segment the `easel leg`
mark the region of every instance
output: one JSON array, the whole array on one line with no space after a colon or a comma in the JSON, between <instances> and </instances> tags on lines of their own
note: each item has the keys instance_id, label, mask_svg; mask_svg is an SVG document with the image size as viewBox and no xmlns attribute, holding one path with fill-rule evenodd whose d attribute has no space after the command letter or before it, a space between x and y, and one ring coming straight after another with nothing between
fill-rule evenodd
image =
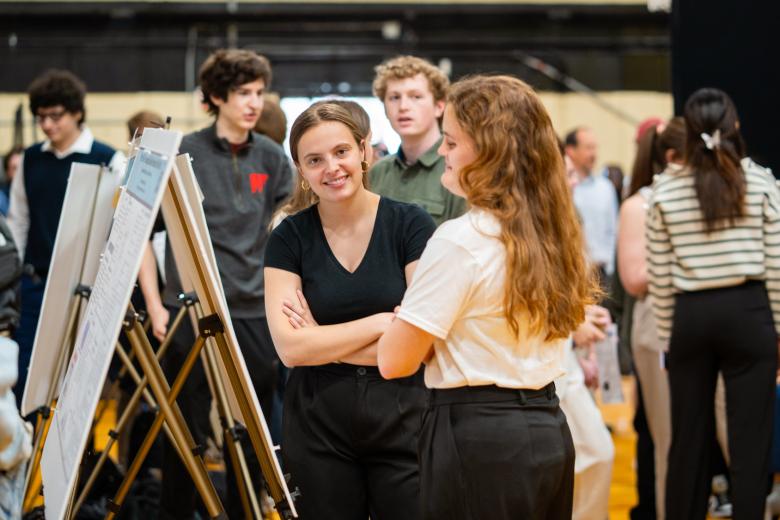
<instances>
[{"instance_id":1,"label":"easel leg","mask_svg":"<svg viewBox=\"0 0 780 520\"><path fill-rule=\"evenodd\" d=\"M137 332L132 338L131 342L144 371L149 378L153 392L160 406L160 410L112 503L111 510L107 516L107 520L113 519L124 501L137 474L164 422L167 422L176 441L182 448L181 453L184 463L190 473L211 517L215 518L224 517L224 512L211 482L208 478L202 459L198 458L189 450L192 444L188 442L188 431L181 416L174 412L175 401L196 361L205 342L201 337L197 339L174 381L173 386L170 390L159 366L150 356L151 346L143 339L139 340Z\"/></svg>"},{"instance_id":2,"label":"easel leg","mask_svg":"<svg viewBox=\"0 0 780 520\"><path fill-rule=\"evenodd\" d=\"M166 337L158 349L157 358L160 359L162 355L167 349L173 336L186 315L186 307L179 308L179 310ZM134 352L129 353L130 364L125 363L112 383L107 395L111 396L116 395L121 380L127 375L128 367L132 366L132 361L135 356ZM99 423L106 408L102 406L96 416L94 423ZM152 321L148 318L144 324L144 333L148 332L149 325ZM116 350L121 349L121 344L117 342Z\"/></svg>"},{"instance_id":3,"label":"easel leg","mask_svg":"<svg viewBox=\"0 0 780 520\"><path fill-rule=\"evenodd\" d=\"M212 377L216 394L220 420L225 432L224 439L232 464L233 469L236 474L236 480L245 517L249 520L253 518L253 513L255 519L262 520L262 514L243 450L239 439L236 435L236 425L229 408L225 386L219 370L213 344L210 340L206 342L205 352L207 360L206 366Z\"/></svg>"},{"instance_id":4,"label":"easel leg","mask_svg":"<svg viewBox=\"0 0 780 520\"><path fill-rule=\"evenodd\" d=\"M32 510L40 494L42 483L41 475L39 471L43 448L43 446L52 422L52 409L47 407L45 412L39 412L37 423L35 430L37 434L33 447L33 458L28 467L27 471L25 487L25 493L22 511L26 513Z\"/></svg>"},{"instance_id":5,"label":"easel leg","mask_svg":"<svg viewBox=\"0 0 780 520\"><path fill-rule=\"evenodd\" d=\"M73 511L78 512L86 499L108 457L113 444L117 441L119 434L125 427L132 417L142 396L152 408L158 409L157 403L147 389L147 377L141 377L136 370L130 357L121 346L117 345L117 353L129 373L136 383L137 387L127 404L120 417L114 430L110 431L110 438L93 469L75 504ZM174 447L179 451L179 446L175 443L171 432L167 424L163 423L163 429ZM164 351L161 347L157 354L158 360L164 355Z\"/></svg>"},{"instance_id":6,"label":"easel leg","mask_svg":"<svg viewBox=\"0 0 780 520\"><path fill-rule=\"evenodd\" d=\"M141 365L149 380L150 386L176 442L180 447L184 465L188 468L197 489L203 499L210 517L217 518L224 515L224 511L212 483L209 478L202 459L191 451L195 444L186 426L186 422L175 404L175 400L169 404L170 389L164 374L140 325L137 321L134 325L134 332L129 337Z\"/></svg>"},{"instance_id":7,"label":"easel leg","mask_svg":"<svg viewBox=\"0 0 780 520\"><path fill-rule=\"evenodd\" d=\"M287 500L281 484L275 480L273 464L269 457L275 457L274 447L266 443L265 436L256 428L251 425L256 421L247 421L247 430L254 450L257 455L261 471L266 480L266 484L280 514L287 515L286 508ZM236 396L243 417L251 417L256 414L253 404L249 402L244 391L240 386L240 380L236 366L232 360L227 342L223 334L219 333L214 336L217 345L225 367L227 371L228 378Z\"/></svg>"},{"instance_id":8,"label":"easel leg","mask_svg":"<svg viewBox=\"0 0 780 520\"><path fill-rule=\"evenodd\" d=\"M40 494L42 487L42 482L40 472L40 463L45 442L53 417L52 413L55 403L54 399L59 389L59 385L66 370L77 331L78 318L84 293L77 289L72 302L65 333L65 338L60 346L55 367L55 376L51 383L47 396L45 409L38 412L38 417L33 444L33 458L27 469L24 498L22 511L26 513L32 510Z\"/></svg>"},{"instance_id":9,"label":"easel leg","mask_svg":"<svg viewBox=\"0 0 780 520\"><path fill-rule=\"evenodd\" d=\"M123 364L115 383L116 383L129 372L137 387L124 409L114 430L110 432L110 438L93 469L75 504L73 511L78 512L84 503L109 455L111 449L118 439L120 434L131 419L142 397L152 408L157 409L157 404L147 388L148 379L139 375L133 363L134 352L128 353L122 348L121 343L117 343L116 352ZM171 343L171 338L181 324L186 314L186 308L182 307L177 314L166 338L160 346L156 354L156 360L161 360ZM172 433L167 424L163 422L163 429L170 442L179 453L180 457L183 457L179 446L175 441ZM145 334L148 327L144 327ZM100 422L98 418L95 422Z\"/></svg>"}]
</instances>

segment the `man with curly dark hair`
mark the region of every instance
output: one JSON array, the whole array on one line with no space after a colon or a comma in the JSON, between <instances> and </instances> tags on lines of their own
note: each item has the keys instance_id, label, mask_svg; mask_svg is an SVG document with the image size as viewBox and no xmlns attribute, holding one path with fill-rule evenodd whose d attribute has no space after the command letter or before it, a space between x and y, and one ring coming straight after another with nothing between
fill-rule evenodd
<instances>
[{"instance_id":1,"label":"man with curly dark hair","mask_svg":"<svg viewBox=\"0 0 780 520\"><path fill-rule=\"evenodd\" d=\"M11 187L8 223L24 263L24 272L21 282L21 319L14 336L19 345L19 375L14 391L19 402L22 397L39 317L42 300L69 175L73 163L104 164L119 172L124 167L124 155L106 144L95 140L90 130L84 125L86 113L84 103L86 88L83 82L71 72L64 70L49 70L34 80L28 90L30 109L46 139L26 149Z\"/></svg>"},{"instance_id":2,"label":"man with curly dark hair","mask_svg":"<svg viewBox=\"0 0 780 520\"><path fill-rule=\"evenodd\" d=\"M290 194L292 185L290 164L281 146L253 131L263 109L263 94L271 79L271 68L267 59L252 51L232 49L217 51L208 57L200 70L199 78L203 101L215 119L214 125L184 136L180 150L192 156L194 172L204 196L203 208L234 329L263 412L268 421L272 407L279 363L266 322L264 304L263 258L271 219L276 209ZM170 247L166 247L166 285L161 298L157 290L154 261L145 261L140 279L155 336L162 339L181 304L177 298L182 289ZM194 487L176 452L168 445L164 452L161 518L192 518L196 502ZM177 400L196 441L203 446L211 430L208 420L211 398L203 368L197 364ZM194 341L192 327L180 326L174 335L162 365L169 377L175 377ZM226 511L229 518L243 518L234 472L228 468ZM261 474L254 457L250 456L250 469L255 485L260 484Z\"/></svg>"}]
</instances>

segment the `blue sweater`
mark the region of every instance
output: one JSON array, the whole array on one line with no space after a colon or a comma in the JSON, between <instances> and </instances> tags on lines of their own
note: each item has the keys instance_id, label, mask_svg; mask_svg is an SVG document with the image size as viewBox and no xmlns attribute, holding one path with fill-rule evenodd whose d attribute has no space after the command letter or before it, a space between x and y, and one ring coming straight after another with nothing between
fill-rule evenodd
<instances>
[{"instance_id":1,"label":"blue sweater","mask_svg":"<svg viewBox=\"0 0 780 520\"><path fill-rule=\"evenodd\" d=\"M34 144L24 152L24 186L29 208L30 226L23 258L25 264L31 264L37 272L43 275L48 271L71 167L74 162L93 164L109 164L116 150L109 146L95 140L89 154L75 152L59 160L51 151L42 151L42 143Z\"/></svg>"}]
</instances>

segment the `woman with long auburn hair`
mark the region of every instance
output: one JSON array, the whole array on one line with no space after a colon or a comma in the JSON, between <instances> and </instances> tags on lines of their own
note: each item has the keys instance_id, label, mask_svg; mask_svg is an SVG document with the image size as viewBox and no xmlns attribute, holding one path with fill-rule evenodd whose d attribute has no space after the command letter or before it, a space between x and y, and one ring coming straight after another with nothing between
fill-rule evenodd
<instances>
[{"instance_id":1,"label":"woman with long auburn hair","mask_svg":"<svg viewBox=\"0 0 780 520\"><path fill-rule=\"evenodd\" d=\"M471 519L488 510L492 519L571 519L574 452L570 432L556 396L553 380L562 374L565 340L585 318L585 306L594 303L598 284L584 257L584 244L550 118L537 95L527 84L510 76L477 76L457 82L451 89L443 121L444 140L439 150L447 164L441 181L448 190L467 199L471 211L439 227L427 245L396 318L379 341L379 369L386 378L403 377L416 372L422 362L426 362L425 385L433 389L421 431L419 451L424 519Z\"/></svg>"},{"instance_id":2,"label":"woman with long auburn hair","mask_svg":"<svg viewBox=\"0 0 780 520\"><path fill-rule=\"evenodd\" d=\"M762 519L767 488L778 350L777 332L780 328L780 196L772 174L745 157L745 147L740 134L736 108L726 92L709 88L696 91L685 104L684 115L687 132L683 167L666 171L654 181L646 225L649 287L660 340L669 340L667 363L671 401L671 439L666 486L666 520L704 519L707 513L712 442L715 428L714 399L718 371L722 373L725 385L733 519Z\"/></svg>"}]
</instances>

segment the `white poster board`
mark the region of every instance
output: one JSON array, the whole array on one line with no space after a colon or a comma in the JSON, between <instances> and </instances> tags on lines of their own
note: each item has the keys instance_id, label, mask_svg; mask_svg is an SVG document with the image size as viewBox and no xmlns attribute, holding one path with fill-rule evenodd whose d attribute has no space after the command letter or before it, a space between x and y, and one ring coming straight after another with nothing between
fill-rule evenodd
<instances>
[{"instance_id":1,"label":"white poster board","mask_svg":"<svg viewBox=\"0 0 780 520\"><path fill-rule=\"evenodd\" d=\"M217 356L218 366L226 385L230 410L234 417L246 425L252 424L257 426L265 440L266 446L274 446L233 328L224 294L202 205L203 197L192 169L189 156L185 154L178 157L169 182L170 189L166 190L161 207L171 247L183 289L188 292L194 288L205 316L217 313L225 327L224 333L233 365L237 368L240 390L231 386L222 357ZM293 515L297 514L277 458L271 451L270 458L276 478ZM252 416L247 418L240 410L236 396L238 390L251 402Z\"/></svg>"},{"instance_id":2,"label":"white poster board","mask_svg":"<svg viewBox=\"0 0 780 520\"><path fill-rule=\"evenodd\" d=\"M44 449L41 464L44 489L45 516L49 520L60 520L65 516L76 481L79 464L88 439L95 411L140 266L144 249L148 241L173 162L182 137L181 133L156 129L146 129L141 140L141 147L133 162L126 190L121 194L108 240L103 252L93 288L78 334Z\"/></svg>"},{"instance_id":3,"label":"white poster board","mask_svg":"<svg viewBox=\"0 0 780 520\"><path fill-rule=\"evenodd\" d=\"M80 284L92 286L96 274L101 250L106 240L113 210L112 203L113 196L119 184L120 174L97 165L74 163L70 173L58 227L29 369L21 410L23 415L28 415L40 407L50 405L46 401L55 378L59 351L62 347L76 287Z\"/></svg>"}]
</instances>

